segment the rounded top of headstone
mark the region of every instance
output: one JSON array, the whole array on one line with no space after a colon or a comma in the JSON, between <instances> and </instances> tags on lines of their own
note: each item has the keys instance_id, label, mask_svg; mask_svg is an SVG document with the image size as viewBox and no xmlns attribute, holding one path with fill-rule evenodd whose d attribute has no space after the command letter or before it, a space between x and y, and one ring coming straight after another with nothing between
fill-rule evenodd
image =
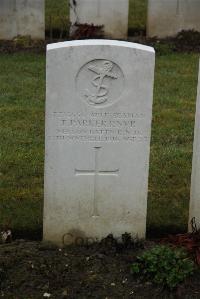
<instances>
[{"instance_id":1,"label":"rounded top of headstone","mask_svg":"<svg viewBox=\"0 0 200 299\"><path fill-rule=\"evenodd\" d=\"M123 47L132 48L136 50L140 50L148 52L155 53L155 51L153 47L151 47L144 45L136 43L129 42L116 40L98 39L89 39L85 40L80 40L61 42L49 44L47 46L47 51L62 48L72 47L81 46L116 46Z\"/></svg>"}]
</instances>

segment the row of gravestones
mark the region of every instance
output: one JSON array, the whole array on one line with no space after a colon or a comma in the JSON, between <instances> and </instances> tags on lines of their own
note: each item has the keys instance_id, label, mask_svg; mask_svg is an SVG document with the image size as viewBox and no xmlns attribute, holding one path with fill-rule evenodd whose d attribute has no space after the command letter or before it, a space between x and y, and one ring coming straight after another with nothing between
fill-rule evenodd
<instances>
[{"instance_id":1,"label":"row of gravestones","mask_svg":"<svg viewBox=\"0 0 200 299\"><path fill-rule=\"evenodd\" d=\"M70 7L71 35L76 35L77 25L92 24L99 26L103 25L104 36L109 38L126 39L127 37L128 25L128 16L129 0L70 0ZM148 0L147 35L150 37L156 36L161 37L173 36L182 30L195 30L200 31L200 0ZM44 0L0 0L0 39L12 39L18 35L29 35L33 38L40 39L44 39L45 35L44 6Z\"/></svg>"},{"instance_id":2,"label":"row of gravestones","mask_svg":"<svg viewBox=\"0 0 200 299\"><path fill-rule=\"evenodd\" d=\"M62 245L86 240L97 241L112 233L118 239L125 232L145 238L150 142L153 92L155 52L153 48L143 45L125 42L106 40L84 40L50 44L47 48L47 68L45 152L45 189L44 212L44 239ZM196 224L200 223L200 106L200 84L199 87L196 120L190 213L189 219L196 217Z\"/></svg>"}]
</instances>

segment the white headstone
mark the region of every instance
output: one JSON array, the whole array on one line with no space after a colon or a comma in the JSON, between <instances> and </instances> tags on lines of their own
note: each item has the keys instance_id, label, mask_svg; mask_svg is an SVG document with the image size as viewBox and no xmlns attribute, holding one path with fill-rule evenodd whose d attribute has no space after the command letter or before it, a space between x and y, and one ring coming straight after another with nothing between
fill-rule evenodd
<instances>
[{"instance_id":1,"label":"white headstone","mask_svg":"<svg viewBox=\"0 0 200 299\"><path fill-rule=\"evenodd\" d=\"M147 35L150 37L156 37L163 38L177 35L177 33L183 30L193 30L200 31L200 0L148 0L148 7L147 30Z\"/></svg>"},{"instance_id":2,"label":"white headstone","mask_svg":"<svg viewBox=\"0 0 200 299\"><path fill-rule=\"evenodd\" d=\"M150 140L154 73L154 48L132 43L106 40L85 40L59 43L48 45L47 50L46 148L45 169L44 237L44 239L60 244L67 244L80 238L98 240L110 234L119 237L125 232L145 238Z\"/></svg>"},{"instance_id":3,"label":"white headstone","mask_svg":"<svg viewBox=\"0 0 200 299\"><path fill-rule=\"evenodd\" d=\"M75 25L76 23L80 24L97 25L103 25L104 38L105 37L116 39L126 39L128 31L128 18L129 4L129 0L79 0L73 1L75 0L70 0L70 11L71 33L74 33L77 27Z\"/></svg>"},{"instance_id":4,"label":"white headstone","mask_svg":"<svg viewBox=\"0 0 200 299\"><path fill-rule=\"evenodd\" d=\"M0 39L10 40L19 35L24 36L28 35L35 39L44 39L45 35L44 9L44 0L0 0Z\"/></svg>"},{"instance_id":5,"label":"white headstone","mask_svg":"<svg viewBox=\"0 0 200 299\"><path fill-rule=\"evenodd\" d=\"M199 78L197 94L196 112L195 121L194 139L193 148L193 157L192 166L191 187L190 204L189 219L189 229L190 231L192 229L191 225L191 221L195 216L195 220L198 228L200 228L200 66L199 68Z\"/></svg>"}]
</instances>

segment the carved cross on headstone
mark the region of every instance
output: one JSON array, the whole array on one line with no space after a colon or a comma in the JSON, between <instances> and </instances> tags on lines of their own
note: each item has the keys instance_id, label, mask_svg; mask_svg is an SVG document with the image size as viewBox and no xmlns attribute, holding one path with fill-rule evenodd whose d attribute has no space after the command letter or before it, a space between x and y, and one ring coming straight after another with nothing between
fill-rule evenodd
<instances>
[{"instance_id":1,"label":"carved cross on headstone","mask_svg":"<svg viewBox=\"0 0 200 299\"><path fill-rule=\"evenodd\" d=\"M95 153L95 166L93 170L81 169L75 169L75 174L76 176L83 175L92 175L94 176L94 180L93 199L93 211L92 216L95 217L99 216L98 207L98 176L101 175L118 176L119 172L119 169L109 170L100 170L99 167L99 152L101 148L102 147L94 147Z\"/></svg>"}]
</instances>

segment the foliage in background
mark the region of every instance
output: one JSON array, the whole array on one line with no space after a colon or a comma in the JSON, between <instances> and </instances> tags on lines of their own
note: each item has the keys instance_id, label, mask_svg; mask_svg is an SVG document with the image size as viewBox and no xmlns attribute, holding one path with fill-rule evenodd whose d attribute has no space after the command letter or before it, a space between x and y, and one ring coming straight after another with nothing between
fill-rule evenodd
<instances>
[{"instance_id":1,"label":"foliage in background","mask_svg":"<svg viewBox=\"0 0 200 299\"><path fill-rule=\"evenodd\" d=\"M167 246L159 245L145 252L140 256L137 257L137 262L133 263L131 267L132 273L139 275L144 279L149 280L157 284L171 288L176 287L179 283L183 282L185 278L192 274L194 270L194 264L191 259L189 259L186 253L183 249L173 249Z\"/></svg>"},{"instance_id":2,"label":"foliage in background","mask_svg":"<svg viewBox=\"0 0 200 299\"><path fill-rule=\"evenodd\" d=\"M186 51L194 51L194 50L199 53L200 51L200 32L198 32L194 30L190 30L186 31L183 30L177 34L175 41L176 48L179 52L181 49L181 51L185 50Z\"/></svg>"},{"instance_id":3,"label":"foliage in background","mask_svg":"<svg viewBox=\"0 0 200 299\"><path fill-rule=\"evenodd\" d=\"M196 221L195 223L195 218L192 218L191 225L191 229L192 227L193 231L192 233L188 233L175 235L170 235L162 240L163 243L167 243L177 247L180 246L184 248L193 257L196 263L200 266L200 230L197 230Z\"/></svg>"}]
</instances>

